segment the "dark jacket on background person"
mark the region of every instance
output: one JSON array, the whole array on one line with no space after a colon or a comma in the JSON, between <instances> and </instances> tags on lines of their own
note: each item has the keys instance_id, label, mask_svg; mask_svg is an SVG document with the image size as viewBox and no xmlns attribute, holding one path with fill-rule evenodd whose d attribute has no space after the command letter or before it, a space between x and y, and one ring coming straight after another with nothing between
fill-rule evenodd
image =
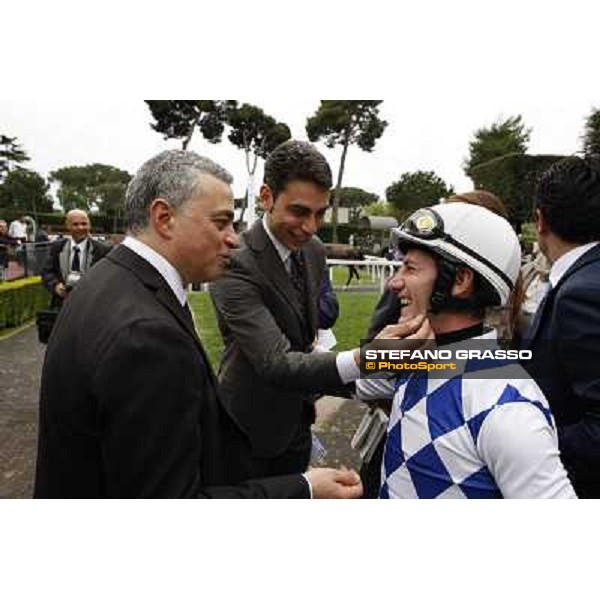
<instances>
[{"instance_id":1,"label":"dark jacket on background person","mask_svg":"<svg viewBox=\"0 0 600 600\"><path fill-rule=\"evenodd\" d=\"M153 266L128 248L119 246L91 270L90 276L82 279L61 311L46 353L41 382L40 421L35 498L136 498L149 497L172 498L213 497L218 498L309 497L308 485L302 474L239 484L228 465L239 449L240 432L219 403L214 375L188 310L182 306L165 280Z\"/></svg>"},{"instance_id":2,"label":"dark jacket on background person","mask_svg":"<svg viewBox=\"0 0 600 600\"><path fill-rule=\"evenodd\" d=\"M522 363L544 392L556 421L562 459L578 496L600 498L600 245L596 245L580 257L567 271L542 301L521 346L532 351L532 359Z\"/></svg>"},{"instance_id":3,"label":"dark jacket on background person","mask_svg":"<svg viewBox=\"0 0 600 600\"><path fill-rule=\"evenodd\" d=\"M71 266L71 254L72 240L68 238L64 238L53 242L50 246L49 251L41 273L43 284L52 296L51 303L51 308L60 308L63 302L62 298L54 293L55 286L59 283L65 283ZM86 259L81 266L81 272L84 273L110 251L111 247L89 237L87 240L88 246L86 254Z\"/></svg>"}]
</instances>

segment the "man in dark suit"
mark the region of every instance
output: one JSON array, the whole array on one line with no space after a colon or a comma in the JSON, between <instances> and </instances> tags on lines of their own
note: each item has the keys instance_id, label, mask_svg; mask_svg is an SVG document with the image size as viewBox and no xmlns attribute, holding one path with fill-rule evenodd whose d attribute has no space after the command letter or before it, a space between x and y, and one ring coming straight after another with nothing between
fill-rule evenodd
<instances>
[{"instance_id":1,"label":"man in dark suit","mask_svg":"<svg viewBox=\"0 0 600 600\"><path fill-rule=\"evenodd\" d=\"M277 147L268 157L260 195L265 211L265 217L242 235L242 248L233 254L232 267L225 277L213 284L210 290L217 312L225 349L219 375L221 398L245 434L249 449L240 468L245 476L264 476L302 472L309 463L312 443L311 426L315 419L314 401L320 394L340 392L346 384L359 376L355 351L314 353L313 349L318 321L318 298L326 260L324 246L314 235L323 222L330 198L331 172L326 159L308 142L288 141Z\"/></svg>"},{"instance_id":2,"label":"man in dark suit","mask_svg":"<svg viewBox=\"0 0 600 600\"><path fill-rule=\"evenodd\" d=\"M103 260L91 269L90 277L82 279L63 308L47 350L41 382L40 427L35 496L67 498L200 497L301 497L348 497L359 496L361 488L356 472L318 469L306 474L240 483L230 465L240 450L239 432L218 401L215 378L195 329L186 297L186 285L216 279L228 265L237 239L232 227L233 203L230 174L214 163L192 152L165 151L144 164L128 186L126 201L129 236Z\"/></svg>"},{"instance_id":3,"label":"man in dark suit","mask_svg":"<svg viewBox=\"0 0 600 600\"><path fill-rule=\"evenodd\" d=\"M553 265L549 275L550 289L541 302L523 342L523 348L533 351L532 361L524 361L524 365L542 389L548 400L557 423L561 455L578 496L600 498L600 244L600 157L584 158L572 157L558 162L542 175L538 185L535 210L535 228L540 248Z\"/></svg>"},{"instance_id":4,"label":"man in dark suit","mask_svg":"<svg viewBox=\"0 0 600 600\"><path fill-rule=\"evenodd\" d=\"M57 240L51 244L41 275L44 285L51 295L51 308L60 308L71 286L93 265L107 254L110 248L104 244L90 237L90 221L86 211L75 209L66 213L65 226L70 237Z\"/></svg>"}]
</instances>

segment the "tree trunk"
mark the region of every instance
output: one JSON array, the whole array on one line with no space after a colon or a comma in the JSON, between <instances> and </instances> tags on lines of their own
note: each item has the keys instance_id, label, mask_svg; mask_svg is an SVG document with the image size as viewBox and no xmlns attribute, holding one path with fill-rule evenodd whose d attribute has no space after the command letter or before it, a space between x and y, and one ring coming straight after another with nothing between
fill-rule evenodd
<instances>
[{"instance_id":1,"label":"tree trunk","mask_svg":"<svg viewBox=\"0 0 600 600\"><path fill-rule=\"evenodd\" d=\"M338 243L337 229L338 221L339 193L342 186L342 181L346 158L349 145L350 134L348 133L345 137L343 147L336 187L334 191L332 205L332 243Z\"/></svg>"},{"instance_id":2,"label":"tree trunk","mask_svg":"<svg viewBox=\"0 0 600 600\"><path fill-rule=\"evenodd\" d=\"M201 112L192 124L188 135L184 140L182 144L182 151L186 151L189 144L191 140L196 127L197 127L202 116Z\"/></svg>"}]
</instances>

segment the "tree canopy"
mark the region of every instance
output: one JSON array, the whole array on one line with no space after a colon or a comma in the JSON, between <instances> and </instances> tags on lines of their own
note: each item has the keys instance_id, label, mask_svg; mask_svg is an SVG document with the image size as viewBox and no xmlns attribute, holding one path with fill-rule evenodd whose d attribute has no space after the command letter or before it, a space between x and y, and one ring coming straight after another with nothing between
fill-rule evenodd
<instances>
[{"instance_id":1,"label":"tree canopy","mask_svg":"<svg viewBox=\"0 0 600 600\"><path fill-rule=\"evenodd\" d=\"M332 148L338 145L342 145L342 153L335 192L333 197L332 208L332 240L337 243L337 210L339 205L338 198L342 183L348 147L355 144L364 151L371 152L387 126L387 122L379 117L379 107L382 100L322 100L320 105L315 114L308 118L306 124L306 131L310 141L323 140L328 147Z\"/></svg>"},{"instance_id":2,"label":"tree canopy","mask_svg":"<svg viewBox=\"0 0 600 600\"><path fill-rule=\"evenodd\" d=\"M236 107L237 102L229 100L145 100L155 121L151 126L155 131L164 135L165 139L182 139L182 149L186 150L196 129L199 128L204 138L211 143L220 143L229 111Z\"/></svg>"},{"instance_id":3,"label":"tree canopy","mask_svg":"<svg viewBox=\"0 0 600 600\"><path fill-rule=\"evenodd\" d=\"M524 154L527 150L531 130L526 127L520 114L503 120L499 119L488 128L481 128L476 131L469 145L469 156L464 163L465 172L469 177L471 169L488 161L509 154Z\"/></svg>"},{"instance_id":4,"label":"tree canopy","mask_svg":"<svg viewBox=\"0 0 600 600\"><path fill-rule=\"evenodd\" d=\"M354 187L341 187L338 193L339 206L344 207L349 209L349 221L355 221L359 217L361 209L365 206L373 203L377 203L379 199L378 195L367 191L363 189Z\"/></svg>"},{"instance_id":5,"label":"tree canopy","mask_svg":"<svg viewBox=\"0 0 600 600\"><path fill-rule=\"evenodd\" d=\"M74 208L89 210L94 206L98 207L100 211L109 214L118 213L124 206L125 190L131 178L130 174L113 166L95 163L83 166L67 166L50 173L50 180L59 184L57 195L65 212Z\"/></svg>"},{"instance_id":6,"label":"tree canopy","mask_svg":"<svg viewBox=\"0 0 600 600\"><path fill-rule=\"evenodd\" d=\"M51 212L53 204L52 200L49 195L49 185L43 177L36 172L20 167L18 167L9 171L0 187L0 207L5 208L14 209L24 213L31 213L35 215L40 212Z\"/></svg>"},{"instance_id":7,"label":"tree canopy","mask_svg":"<svg viewBox=\"0 0 600 600\"><path fill-rule=\"evenodd\" d=\"M594 154L600 154L600 109L593 109L589 116L586 118L583 140L583 150L585 155Z\"/></svg>"},{"instance_id":8,"label":"tree canopy","mask_svg":"<svg viewBox=\"0 0 600 600\"><path fill-rule=\"evenodd\" d=\"M9 172L14 167L30 160L29 157L19 144L16 137L10 137L0 133L0 183L4 180Z\"/></svg>"},{"instance_id":9,"label":"tree canopy","mask_svg":"<svg viewBox=\"0 0 600 600\"><path fill-rule=\"evenodd\" d=\"M227 137L231 143L245 152L247 169L249 174L254 174L258 157L264 159L279 144L291 138L291 133L287 124L278 122L259 107L245 103L229 111L227 123L231 129Z\"/></svg>"},{"instance_id":10,"label":"tree canopy","mask_svg":"<svg viewBox=\"0 0 600 600\"><path fill-rule=\"evenodd\" d=\"M453 194L453 188L445 183L443 179L431 171L420 171L402 173L399 180L391 184L386 190L386 199L394 208L399 218L404 218L417 209L437 204L439 200Z\"/></svg>"}]
</instances>

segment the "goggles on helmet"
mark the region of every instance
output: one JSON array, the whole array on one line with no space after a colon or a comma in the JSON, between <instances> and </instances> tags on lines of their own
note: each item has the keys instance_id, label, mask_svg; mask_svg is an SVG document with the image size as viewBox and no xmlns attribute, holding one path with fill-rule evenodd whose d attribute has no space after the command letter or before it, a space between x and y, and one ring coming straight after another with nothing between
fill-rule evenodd
<instances>
[{"instance_id":1,"label":"goggles on helmet","mask_svg":"<svg viewBox=\"0 0 600 600\"><path fill-rule=\"evenodd\" d=\"M427 242L423 245L443 255L442 249L430 243L438 240L446 242L485 265L500 277L506 284L511 291L514 287L513 281L504 272L491 262L445 232L443 219L435 210L424 208L418 210L409 217L396 229L391 232L391 243L397 248L411 243L410 238L413 238L413 243L418 243L418 239Z\"/></svg>"}]
</instances>

